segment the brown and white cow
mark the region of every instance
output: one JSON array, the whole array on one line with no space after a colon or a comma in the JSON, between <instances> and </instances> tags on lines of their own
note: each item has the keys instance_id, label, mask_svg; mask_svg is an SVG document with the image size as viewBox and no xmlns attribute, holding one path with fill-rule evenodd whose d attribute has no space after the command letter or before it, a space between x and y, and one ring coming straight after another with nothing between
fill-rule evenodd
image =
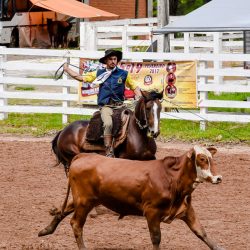
<instances>
[{"instance_id":1,"label":"brown and white cow","mask_svg":"<svg viewBox=\"0 0 250 250\"><path fill-rule=\"evenodd\" d=\"M208 238L195 213L191 203L191 195L193 191L200 182L207 181L216 184L222 181L221 175L217 175L213 159L213 155L218 151L214 148L205 148L196 146L180 157L167 157L161 160L143 161L136 161L121 159L112 159L100 155L83 153L78 155L74 158L70 167L69 176L69 184L72 190L75 211L71 221L73 230L79 249L84 249L85 247L82 236L82 230L88 214L94 206L101 204L118 213L121 218L128 215L137 215L146 217L154 250L159 249L161 239L160 222L170 223L176 218L182 219L197 236L208 245L210 249L218 250L223 248L218 247L213 241Z\"/></svg>"}]
</instances>

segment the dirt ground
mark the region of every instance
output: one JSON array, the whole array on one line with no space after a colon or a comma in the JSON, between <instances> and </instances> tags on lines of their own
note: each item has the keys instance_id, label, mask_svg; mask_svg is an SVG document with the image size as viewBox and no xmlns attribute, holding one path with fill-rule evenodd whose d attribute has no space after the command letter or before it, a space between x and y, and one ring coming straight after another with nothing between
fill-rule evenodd
<instances>
[{"instance_id":1,"label":"dirt ground","mask_svg":"<svg viewBox=\"0 0 250 250\"><path fill-rule=\"evenodd\" d=\"M54 206L60 206L65 197L67 181L62 167L52 167L55 163L55 158L51 151L50 138L17 138L0 136L0 156L1 161L0 168L0 249L37 249L42 250L49 249L68 250L77 248L71 227L69 223L70 216L63 221L54 234L41 238L37 237L38 232L46 226L52 218L47 211ZM226 249L235 250L241 250L250 249L250 187L249 183L250 165L249 146L236 145L217 146L218 152L215 158L220 173L223 177L223 181L220 185L200 184L193 194L193 205L208 235ZM96 218L88 218L84 230L84 239L89 249L118 249L122 250L135 249L151 249L150 239L145 218L130 216L118 221L118 217L108 211ZM162 235L161 249L186 250L202 250L208 249L188 228L182 221L177 220L170 224L161 223ZM190 148L191 144L168 142L170 143L159 143L157 157L163 157L169 155L180 155Z\"/></svg>"}]
</instances>

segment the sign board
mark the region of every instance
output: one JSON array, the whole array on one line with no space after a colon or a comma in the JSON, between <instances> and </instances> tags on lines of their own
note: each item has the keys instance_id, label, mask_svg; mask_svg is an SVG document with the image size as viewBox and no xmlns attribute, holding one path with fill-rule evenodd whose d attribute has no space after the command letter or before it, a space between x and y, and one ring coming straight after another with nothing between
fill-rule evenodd
<instances>
[{"instance_id":1,"label":"sign board","mask_svg":"<svg viewBox=\"0 0 250 250\"><path fill-rule=\"evenodd\" d=\"M197 108L197 98L196 75L196 61L176 61L174 62L121 62L118 66L123 69L128 71L135 82L142 90L151 91L163 92L164 98L163 107L188 108ZM79 83L79 102L85 104L96 104L98 91L98 88L93 89L89 87L89 83ZM88 74L89 71L94 71L103 66L96 61L85 59L81 59L80 64L80 68L82 68L81 74ZM125 97L126 99L126 92Z\"/></svg>"}]
</instances>

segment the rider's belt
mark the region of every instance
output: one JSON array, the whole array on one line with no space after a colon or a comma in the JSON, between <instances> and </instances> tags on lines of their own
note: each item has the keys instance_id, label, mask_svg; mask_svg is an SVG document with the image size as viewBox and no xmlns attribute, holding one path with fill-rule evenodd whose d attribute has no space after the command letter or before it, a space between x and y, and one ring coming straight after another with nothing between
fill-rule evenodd
<instances>
[{"instance_id":1,"label":"rider's belt","mask_svg":"<svg viewBox=\"0 0 250 250\"><path fill-rule=\"evenodd\" d=\"M112 99L111 98L107 105L115 106L119 106L123 105L123 102L119 101L115 101Z\"/></svg>"}]
</instances>

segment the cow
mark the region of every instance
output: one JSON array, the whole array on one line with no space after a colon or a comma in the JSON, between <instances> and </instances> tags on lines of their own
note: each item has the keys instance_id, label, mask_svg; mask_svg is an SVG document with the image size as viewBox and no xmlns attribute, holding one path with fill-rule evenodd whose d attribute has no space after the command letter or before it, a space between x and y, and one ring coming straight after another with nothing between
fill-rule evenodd
<instances>
[{"instance_id":1,"label":"cow","mask_svg":"<svg viewBox=\"0 0 250 250\"><path fill-rule=\"evenodd\" d=\"M183 220L195 235L205 242L210 249L217 250L223 249L207 237L206 233L195 213L191 201L191 195L198 184L205 181L215 184L222 182L222 176L216 174L216 168L213 157L217 150L214 147L206 148L199 146L195 146L180 157L165 157L164 159L145 161L140 161L121 159L117 158L113 159L96 154L82 153L74 157L69 170L69 185L68 190L72 188L72 193L75 211L73 216L70 222L76 239L77 244L79 249L86 249L82 237L82 231L88 214L93 207L101 204L117 213L120 219L128 215L145 216L147 221L151 239L154 250L158 250L161 240L160 222L170 223L177 218ZM67 204L67 196L64 204Z\"/></svg>"}]
</instances>

